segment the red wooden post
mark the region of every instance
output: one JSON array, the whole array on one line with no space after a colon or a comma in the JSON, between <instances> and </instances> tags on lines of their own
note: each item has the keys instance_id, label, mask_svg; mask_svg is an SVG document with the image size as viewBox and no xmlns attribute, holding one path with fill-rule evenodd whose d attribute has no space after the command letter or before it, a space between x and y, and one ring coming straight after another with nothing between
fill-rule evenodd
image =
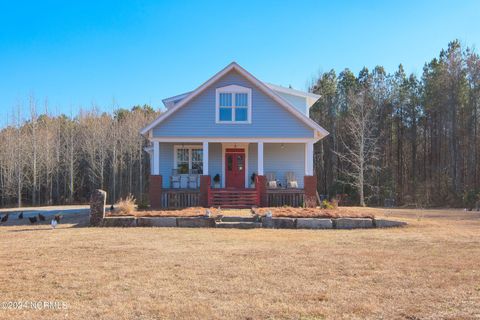
<instances>
[{"instance_id":1,"label":"red wooden post","mask_svg":"<svg viewBox=\"0 0 480 320\"><path fill-rule=\"evenodd\" d=\"M264 176L257 175L256 178L255 184L257 192L258 206L262 207L266 207L268 205L267 201L266 186L266 177Z\"/></svg>"},{"instance_id":2,"label":"red wooden post","mask_svg":"<svg viewBox=\"0 0 480 320\"><path fill-rule=\"evenodd\" d=\"M208 175L201 175L200 178L200 205L204 207L210 207L210 202L211 182L211 177Z\"/></svg>"},{"instance_id":3,"label":"red wooden post","mask_svg":"<svg viewBox=\"0 0 480 320\"><path fill-rule=\"evenodd\" d=\"M150 175L149 186L149 194L150 208L154 209L158 209L161 208L162 181L162 176L160 175Z\"/></svg>"},{"instance_id":4,"label":"red wooden post","mask_svg":"<svg viewBox=\"0 0 480 320\"><path fill-rule=\"evenodd\" d=\"M315 176L304 176L304 198L305 206L308 207L316 207L317 200L316 196L317 188L317 177Z\"/></svg>"}]
</instances>

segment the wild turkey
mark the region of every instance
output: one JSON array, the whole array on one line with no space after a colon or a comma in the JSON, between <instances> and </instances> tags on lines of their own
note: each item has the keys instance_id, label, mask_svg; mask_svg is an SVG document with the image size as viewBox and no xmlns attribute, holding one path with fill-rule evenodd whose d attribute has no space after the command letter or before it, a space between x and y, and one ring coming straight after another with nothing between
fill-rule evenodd
<instances>
[{"instance_id":1,"label":"wild turkey","mask_svg":"<svg viewBox=\"0 0 480 320\"><path fill-rule=\"evenodd\" d=\"M47 218L43 215L39 213L38 216L39 220L41 221L45 221L46 219Z\"/></svg>"},{"instance_id":2,"label":"wild turkey","mask_svg":"<svg viewBox=\"0 0 480 320\"><path fill-rule=\"evenodd\" d=\"M23 219L23 212L21 212L18 217L18 219Z\"/></svg>"},{"instance_id":3,"label":"wild turkey","mask_svg":"<svg viewBox=\"0 0 480 320\"><path fill-rule=\"evenodd\" d=\"M111 205L110 210L110 212L113 212L115 210L114 205Z\"/></svg>"},{"instance_id":4,"label":"wild turkey","mask_svg":"<svg viewBox=\"0 0 480 320\"><path fill-rule=\"evenodd\" d=\"M28 217L29 220L31 224L33 224L37 222L37 217L35 216L31 217Z\"/></svg>"},{"instance_id":5,"label":"wild turkey","mask_svg":"<svg viewBox=\"0 0 480 320\"><path fill-rule=\"evenodd\" d=\"M0 221L2 222L0 223L3 223L7 221L9 216L8 212L4 217L2 217Z\"/></svg>"}]
</instances>

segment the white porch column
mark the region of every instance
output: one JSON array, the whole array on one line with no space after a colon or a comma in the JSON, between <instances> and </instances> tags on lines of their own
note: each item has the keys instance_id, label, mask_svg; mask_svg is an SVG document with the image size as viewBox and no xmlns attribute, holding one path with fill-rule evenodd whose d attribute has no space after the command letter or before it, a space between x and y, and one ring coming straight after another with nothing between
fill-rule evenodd
<instances>
[{"instance_id":1,"label":"white porch column","mask_svg":"<svg viewBox=\"0 0 480 320\"><path fill-rule=\"evenodd\" d=\"M308 176L313 176L313 142L309 142L305 143L305 175Z\"/></svg>"},{"instance_id":2,"label":"white porch column","mask_svg":"<svg viewBox=\"0 0 480 320\"><path fill-rule=\"evenodd\" d=\"M153 144L153 158L154 156L153 163L153 175L159 175L160 171L160 166L159 151L159 143L158 141L154 141Z\"/></svg>"},{"instance_id":3,"label":"white porch column","mask_svg":"<svg viewBox=\"0 0 480 320\"><path fill-rule=\"evenodd\" d=\"M203 175L209 175L209 145L208 141L204 141L203 144Z\"/></svg>"},{"instance_id":4,"label":"white porch column","mask_svg":"<svg viewBox=\"0 0 480 320\"><path fill-rule=\"evenodd\" d=\"M264 143L262 142L258 142L257 144L258 150L257 149L258 156L257 154L258 162L257 175L263 176L264 174Z\"/></svg>"}]
</instances>

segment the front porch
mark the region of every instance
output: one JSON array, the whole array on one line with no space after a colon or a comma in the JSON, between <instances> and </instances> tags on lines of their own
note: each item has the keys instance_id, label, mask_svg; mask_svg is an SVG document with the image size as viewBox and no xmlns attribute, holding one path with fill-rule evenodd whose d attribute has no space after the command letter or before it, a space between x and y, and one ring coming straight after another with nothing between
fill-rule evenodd
<instances>
[{"instance_id":1,"label":"front porch","mask_svg":"<svg viewBox=\"0 0 480 320\"><path fill-rule=\"evenodd\" d=\"M177 209L202 206L207 207L238 208L248 208L253 206L262 207L280 207L284 206L301 207L305 205L305 190L300 188L292 189L270 189L266 188L263 192L258 188L240 189L214 188L210 187L206 196L202 196L207 199L207 203L202 199L201 188L193 189L162 189L150 194L152 208ZM150 183L158 182L158 178L152 175ZM155 205L155 199L159 199L159 203Z\"/></svg>"},{"instance_id":2,"label":"front porch","mask_svg":"<svg viewBox=\"0 0 480 320\"><path fill-rule=\"evenodd\" d=\"M289 141L285 142L273 141L200 141L176 141L153 141L151 152L150 204L155 208L181 208L197 206L238 208L256 206L311 206L316 198L316 180L313 174L313 141Z\"/></svg>"}]
</instances>

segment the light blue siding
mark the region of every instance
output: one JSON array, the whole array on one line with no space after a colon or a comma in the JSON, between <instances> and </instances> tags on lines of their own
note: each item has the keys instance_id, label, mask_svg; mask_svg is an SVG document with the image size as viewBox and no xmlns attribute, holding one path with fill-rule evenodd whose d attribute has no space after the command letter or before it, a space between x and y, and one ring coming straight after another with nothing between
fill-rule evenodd
<instances>
[{"instance_id":1,"label":"light blue siding","mask_svg":"<svg viewBox=\"0 0 480 320\"><path fill-rule=\"evenodd\" d=\"M305 144L301 143L284 143L282 149L282 144L274 143L264 143L264 173L272 172L276 173L276 177L284 187L286 183L285 177L285 173L290 171L295 173L295 176L298 182L299 188L303 188L303 183L305 172Z\"/></svg>"},{"instance_id":2,"label":"light blue siding","mask_svg":"<svg viewBox=\"0 0 480 320\"><path fill-rule=\"evenodd\" d=\"M160 174L163 178L162 182L163 188L170 188L170 178L172 171L174 163L174 143L160 143L159 146L160 170Z\"/></svg>"},{"instance_id":3,"label":"light blue siding","mask_svg":"<svg viewBox=\"0 0 480 320\"><path fill-rule=\"evenodd\" d=\"M210 143L209 146L209 173L211 177L212 185L213 187L213 179L216 174L220 174L221 178L223 174L222 169L222 144L220 143Z\"/></svg>"},{"instance_id":4,"label":"light blue siding","mask_svg":"<svg viewBox=\"0 0 480 320\"><path fill-rule=\"evenodd\" d=\"M159 137L263 137L313 138L313 130L261 91L237 72L232 70L183 107L177 111L153 129L153 137ZM229 85L237 85L252 88L252 124L215 124L215 89Z\"/></svg>"},{"instance_id":5,"label":"light blue siding","mask_svg":"<svg viewBox=\"0 0 480 320\"><path fill-rule=\"evenodd\" d=\"M248 149L248 160L247 158L248 164L248 180L250 186L251 181L251 177L252 173L254 173L258 174L258 148L257 143L250 143Z\"/></svg>"}]
</instances>

